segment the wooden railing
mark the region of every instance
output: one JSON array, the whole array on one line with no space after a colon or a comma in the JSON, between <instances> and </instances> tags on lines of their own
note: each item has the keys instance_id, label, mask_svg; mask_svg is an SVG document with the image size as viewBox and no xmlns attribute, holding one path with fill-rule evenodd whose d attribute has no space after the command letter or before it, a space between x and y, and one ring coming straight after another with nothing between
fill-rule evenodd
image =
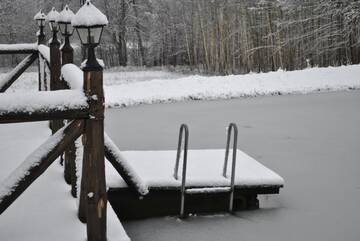
<instances>
[{"instance_id":1,"label":"wooden railing","mask_svg":"<svg viewBox=\"0 0 360 241\"><path fill-rule=\"evenodd\" d=\"M73 53L70 43L60 49L60 44L50 44L50 48L42 44L38 45L30 44L0 45L0 54L30 54L13 69L0 83L0 124L10 123L44 121L50 121L52 136L36 150L6 179L5 183L0 184L0 215L56 160L64 155L64 176L66 183L71 184L71 193L76 198L78 191L76 170L77 166L75 161L79 152L74 142L82 135L83 155L82 172L81 179L78 216L81 221L87 223L87 230L88 240L106 240L106 214L107 198L105 178L105 157L117 171L132 190L139 196L146 195L148 191L148 187L135 172L122 156L119 150L108 135L104 133L104 102L102 70L91 70L83 71L72 63ZM39 93L9 93L4 93L37 58L38 59Z\"/></svg>"}]
</instances>

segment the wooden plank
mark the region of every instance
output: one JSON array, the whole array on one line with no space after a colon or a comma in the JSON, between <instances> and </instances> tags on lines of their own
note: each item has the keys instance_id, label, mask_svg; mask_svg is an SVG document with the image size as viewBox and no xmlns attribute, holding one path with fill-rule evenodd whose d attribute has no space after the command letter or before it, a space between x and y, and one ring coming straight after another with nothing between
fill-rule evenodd
<instances>
[{"instance_id":1,"label":"wooden plank","mask_svg":"<svg viewBox=\"0 0 360 241\"><path fill-rule=\"evenodd\" d=\"M89 117L89 113L88 109L80 109L58 110L52 110L47 109L43 111L29 112L12 112L4 113L0 114L0 124L14 123L29 122L46 121L50 120L73 119L71 120L78 119L88 119Z\"/></svg>"},{"instance_id":2,"label":"wooden plank","mask_svg":"<svg viewBox=\"0 0 360 241\"><path fill-rule=\"evenodd\" d=\"M106 158L111 164L130 188L130 190L133 190L137 195L142 196L147 194L133 179L133 173L132 175L133 170L129 170L126 166L123 165L122 160L118 160L117 156L113 154L119 152L119 150L115 150L113 149L115 148L108 143L113 143L109 136L105 134L105 155Z\"/></svg>"},{"instance_id":3,"label":"wooden plank","mask_svg":"<svg viewBox=\"0 0 360 241\"><path fill-rule=\"evenodd\" d=\"M19 77L37 58L39 56L35 53L32 54L28 56L23 60L5 77L8 80L1 86L0 87L0 93L5 92Z\"/></svg>"},{"instance_id":4,"label":"wooden plank","mask_svg":"<svg viewBox=\"0 0 360 241\"><path fill-rule=\"evenodd\" d=\"M139 219L163 216L178 216L180 212L180 206L181 194L180 190L170 189L151 189L149 194L140 199L138 197L131 189L114 189L110 188L108 191L108 195L109 201L120 219L125 220ZM185 197L185 209L186 213L199 214L217 213L228 212L229 199L230 197L229 193L201 193L192 195L187 194ZM259 203L257 199L257 195L262 192L267 192L278 193L278 188L268 188L268 191L255 188L250 188L246 189L236 188L234 194L234 211L256 209L259 207Z\"/></svg>"},{"instance_id":5,"label":"wooden plank","mask_svg":"<svg viewBox=\"0 0 360 241\"><path fill-rule=\"evenodd\" d=\"M4 49L0 50L0 55L11 54L33 54L39 52L35 49L30 49L30 48L28 49L14 49L6 50Z\"/></svg>"},{"instance_id":6,"label":"wooden plank","mask_svg":"<svg viewBox=\"0 0 360 241\"><path fill-rule=\"evenodd\" d=\"M0 54L28 54L37 53L37 44L33 43L30 44L28 43L24 44L0 44Z\"/></svg>"},{"instance_id":7,"label":"wooden plank","mask_svg":"<svg viewBox=\"0 0 360 241\"><path fill-rule=\"evenodd\" d=\"M9 188L10 192L1 197L0 198L0 214L4 212L30 185L42 174L43 174L50 165L54 162L70 143L77 139L83 132L84 128L84 121L80 120L77 120L72 122L68 125L62 129L48 140L51 149L41 157L37 157L38 153L36 152L39 150L40 154L45 147L46 149L46 144L43 145L36 151L34 152L35 158L40 158L36 163L29 165L29 170L19 170L23 173L25 173L21 180L17 181L14 185ZM58 134L63 136L58 140L54 138L58 138ZM17 170L15 170L15 173L10 175L18 175ZM31 155L29 158L32 159Z\"/></svg>"}]
</instances>

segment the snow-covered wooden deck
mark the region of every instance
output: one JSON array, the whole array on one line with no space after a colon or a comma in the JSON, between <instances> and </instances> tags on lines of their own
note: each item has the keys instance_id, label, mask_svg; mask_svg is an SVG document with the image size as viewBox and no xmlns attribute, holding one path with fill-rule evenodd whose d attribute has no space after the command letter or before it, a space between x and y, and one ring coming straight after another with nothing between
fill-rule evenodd
<instances>
[{"instance_id":1,"label":"snow-covered wooden deck","mask_svg":"<svg viewBox=\"0 0 360 241\"><path fill-rule=\"evenodd\" d=\"M180 211L181 187L181 176L178 181L173 177L176 157L176 151L126 151L121 153L123 159L136 173L142 179L140 181L149 188L149 193L141 198L136 195L131 188L128 188L125 182L113 168L109 163L106 167L107 183L109 189L109 200L118 216L122 219L133 219L169 215L178 215ZM230 178L225 178L222 174L225 150L218 149L216 150L188 150L188 165L187 167L185 209L187 213L196 213L223 212L228 210L229 206L230 182ZM283 178L248 155L237 149L237 159L234 198L234 210L251 209L258 208L259 204L257 198L257 194L277 194L284 183ZM230 176L231 168L228 168L228 176ZM181 173L182 167L180 164L179 173Z\"/></svg>"},{"instance_id":2,"label":"snow-covered wooden deck","mask_svg":"<svg viewBox=\"0 0 360 241\"><path fill-rule=\"evenodd\" d=\"M147 185L151 188L180 188L181 184L181 177L178 181L173 177L176 155L176 151L169 150L167 151L125 151L121 153L127 161ZM222 177L223 164L224 162L225 150L216 149L214 150L189 150L188 155L187 180L186 186L191 187L203 187L230 186L230 179ZM240 150L237 150L237 159L235 185L239 187L261 187L274 186L281 187L285 184L283 178L248 155ZM107 185L111 188L125 188L127 185L115 170L107 162L106 176L107 174ZM231 167L228 167L228 176L230 176Z\"/></svg>"}]
</instances>

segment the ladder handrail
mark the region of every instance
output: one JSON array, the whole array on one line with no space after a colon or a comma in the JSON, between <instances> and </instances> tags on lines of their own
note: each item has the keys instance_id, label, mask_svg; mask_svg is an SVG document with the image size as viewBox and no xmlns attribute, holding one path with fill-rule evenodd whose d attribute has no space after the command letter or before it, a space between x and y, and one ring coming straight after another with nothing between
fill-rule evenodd
<instances>
[{"instance_id":1,"label":"ladder handrail","mask_svg":"<svg viewBox=\"0 0 360 241\"><path fill-rule=\"evenodd\" d=\"M227 169L229 152L231 135L233 130L233 147L232 164L231 177L230 192L230 196L229 211L232 212L233 208L234 193L235 185L236 162L237 145L238 131L237 125L234 123L230 123L227 130L227 140L226 147L224 164L223 169L223 175L226 179L227 177Z\"/></svg>"},{"instance_id":2,"label":"ladder handrail","mask_svg":"<svg viewBox=\"0 0 360 241\"><path fill-rule=\"evenodd\" d=\"M188 142L189 134L189 130L187 125L186 124L182 124L180 128L179 135L177 153L175 166L174 173L174 177L177 181L178 179L178 174L179 164L181 153L183 138L184 137L184 143L183 152L184 152L183 161L182 174L181 193L180 216L183 217L184 215L185 192L186 186L186 182L187 162Z\"/></svg>"},{"instance_id":3,"label":"ladder handrail","mask_svg":"<svg viewBox=\"0 0 360 241\"><path fill-rule=\"evenodd\" d=\"M184 150L184 155L183 162L186 163L187 161L188 143L188 138L189 134L188 127L186 124L182 124L180 127L179 133L178 144L176 160L174 171L174 173L173 175L176 180L178 180L178 172L180 159L181 153L182 144L183 140L183 134L185 130L185 140L184 147L183 152Z\"/></svg>"}]
</instances>

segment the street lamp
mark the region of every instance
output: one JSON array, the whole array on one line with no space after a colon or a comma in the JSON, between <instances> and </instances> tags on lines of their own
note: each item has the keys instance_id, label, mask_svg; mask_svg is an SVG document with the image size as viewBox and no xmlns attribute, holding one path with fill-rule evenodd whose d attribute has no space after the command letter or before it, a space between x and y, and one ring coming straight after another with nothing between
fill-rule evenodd
<instances>
[{"instance_id":1,"label":"street lamp","mask_svg":"<svg viewBox=\"0 0 360 241\"><path fill-rule=\"evenodd\" d=\"M59 14L56 10L54 6L51 11L48 13L47 18L47 19L49 23L50 29L53 33L54 34L56 34L58 31L58 26L57 21L56 21L59 16Z\"/></svg>"},{"instance_id":2,"label":"street lamp","mask_svg":"<svg viewBox=\"0 0 360 241\"><path fill-rule=\"evenodd\" d=\"M73 49L71 46L69 38L73 34L74 30L73 25L72 27L71 22L72 20L75 15L74 14L67 5L65 7L60 13L56 21L57 21L61 33L64 37L65 38L65 42L63 46L61 47L62 57L62 65L68 64L69 63L73 63Z\"/></svg>"},{"instance_id":3,"label":"street lamp","mask_svg":"<svg viewBox=\"0 0 360 241\"><path fill-rule=\"evenodd\" d=\"M79 36L81 42L88 50L88 58L86 64L84 68L93 69L103 69L96 60L95 55L94 48L99 45L102 35L103 29L108 23L107 17L98 9L92 4L90 0L87 0L83 6L81 7L72 20L72 25L76 30Z\"/></svg>"},{"instance_id":4,"label":"street lamp","mask_svg":"<svg viewBox=\"0 0 360 241\"><path fill-rule=\"evenodd\" d=\"M104 165L104 109L103 74L103 69L96 59L94 49L100 42L103 29L108 23L107 17L102 13L89 0L82 6L72 20L72 25L76 30L79 36L81 42L88 50L88 58L83 68L83 72L84 80L83 89L88 101L89 119L85 120L86 129L84 135L84 147L90 151L84 156L83 173L80 196L79 209L78 215L80 220L87 223L87 232L88 240L106 240L106 212L107 202L106 185ZM99 147L98 150L91 147ZM86 174L91 172L91 176Z\"/></svg>"},{"instance_id":5,"label":"street lamp","mask_svg":"<svg viewBox=\"0 0 360 241\"><path fill-rule=\"evenodd\" d=\"M38 44L44 44L45 42L45 36L44 31L46 16L42 11L41 9L34 17L34 19L39 27L38 38Z\"/></svg>"},{"instance_id":6,"label":"street lamp","mask_svg":"<svg viewBox=\"0 0 360 241\"><path fill-rule=\"evenodd\" d=\"M72 35L74 30L73 26L71 24L72 19L75 15L72 10L71 11L67 4L62 11L60 13L56 21L57 21L61 33L64 37L68 37Z\"/></svg>"}]
</instances>

